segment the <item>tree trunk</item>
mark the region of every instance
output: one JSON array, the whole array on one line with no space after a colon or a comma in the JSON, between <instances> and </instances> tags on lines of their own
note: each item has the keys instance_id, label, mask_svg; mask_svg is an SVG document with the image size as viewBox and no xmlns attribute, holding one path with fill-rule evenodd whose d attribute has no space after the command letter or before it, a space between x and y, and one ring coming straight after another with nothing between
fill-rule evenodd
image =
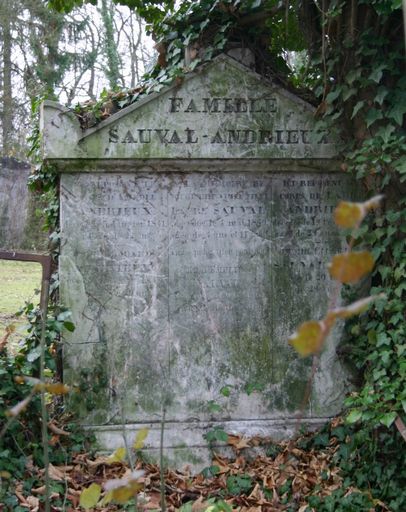
<instances>
[{"instance_id":1,"label":"tree trunk","mask_svg":"<svg viewBox=\"0 0 406 512\"><path fill-rule=\"evenodd\" d=\"M12 21L12 6L10 0L3 0L3 4L0 12L2 29L3 49L2 64L3 69L2 122L3 155L7 156L11 154L12 148L13 118L12 76L12 64L11 60L12 42L12 35L11 31Z\"/></svg>"},{"instance_id":2,"label":"tree trunk","mask_svg":"<svg viewBox=\"0 0 406 512\"><path fill-rule=\"evenodd\" d=\"M107 60L106 76L108 79L110 88L113 89L122 84L119 68L120 62L116 44L114 38L114 34L112 10L112 3L108 0L102 0L101 5L101 11L102 19L105 31L105 49Z\"/></svg>"}]
</instances>

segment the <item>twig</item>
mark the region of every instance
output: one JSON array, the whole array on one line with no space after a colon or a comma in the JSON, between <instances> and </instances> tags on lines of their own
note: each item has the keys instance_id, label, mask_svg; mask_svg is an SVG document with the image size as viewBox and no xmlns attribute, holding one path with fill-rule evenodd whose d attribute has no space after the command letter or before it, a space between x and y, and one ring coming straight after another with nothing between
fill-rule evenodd
<instances>
[{"instance_id":1,"label":"twig","mask_svg":"<svg viewBox=\"0 0 406 512\"><path fill-rule=\"evenodd\" d=\"M45 512L50 512L50 487L49 464L49 451L47 425L47 413L45 397L45 386L41 386L41 403L42 431L43 455L44 463L45 485ZM46 327L49 293L49 276L43 280L41 298L41 328L40 351L40 380L43 384L45 381L45 377L44 373L45 367L46 332Z\"/></svg>"},{"instance_id":2,"label":"twig","mask_svg":"<svg viewBox=\"0 0 406 512\"><path fill-rule=\"evenodd\" d=\"M395 421L395 424L399 432L405 441L406 441L406 426L399 415L398 415Z\"/></svg>"},{"instance_id":3,"label":"twig","mask_svg":"<svg viewBox=\"0 0 406 512\"><path fill-rule=\"evenodd\" d=\"M161 423L160 444L160 479L161 511L163 512L167 511L166 510L165 483L164 468L164 433L165 423L166 409L163 407Z\"/></svg>"},{"instance_id":4,"label":"twig","mask_svg":"<svg viewBox=\"0 0 406 512\"><path fill-rule=\"evenodd\" d=\"M325 342L329 335L331 328L329 328L325 333L317 353L313 354L313 358L311 372L307 383L295 427L295 432L296 436L299 431L305 412L308 403L311 395L313 381L317 370L320 359L321 352L324 347ZM337 281L331 294L329 300L327 311L330 311L336 307L337 307L337 303L342 287L342 282ZM344 254L349 255L355 243L355 234L359 228L361 223L361 219L354 227L352 231L350 240Z\"/></svg>"}]
</instances>

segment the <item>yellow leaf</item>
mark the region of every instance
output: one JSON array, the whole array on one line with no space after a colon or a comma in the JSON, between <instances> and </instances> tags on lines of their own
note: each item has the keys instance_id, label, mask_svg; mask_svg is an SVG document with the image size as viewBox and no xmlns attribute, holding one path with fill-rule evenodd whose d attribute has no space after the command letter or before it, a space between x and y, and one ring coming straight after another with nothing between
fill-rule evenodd
<instances>
[{"instance_id":1,"label":"yellow leaf","mask_svg":"<svg viewBox=\"0 0 406 512\"><path fill-rule=\"evenodd\" d=\"M45 386L45 390L50 393L53 394L67 394L70 390L69 386L66 385L62 383L46 383Z\"/></svg>"},{"instance_id":2,"label":"yellow leaf","mask_svg":"<svg viewBox=\"0 0 406 512\"><path fill-rule=\"evenodd\" d=\"M334 219L336 225L342 228L353 228L358 225L364 217L366 212L363 207L362 203L356 203L341 201L337 206L334 212Z\"/></svg>"},{"instance_id":3,"label":"yellow leaf","mask_svg":"<svg viewBox=\"0 0 406 512\"><path fill-rule=\"evenodd\" d=\"M0 478L6 479L10 479L11 478L11 474L7 471L0 471Z\"/></svg>"},{"instance_id":4,"label":"yellow leaf","mask_svg":"<svg viewBox=\"0 0 406 512\"><path fill-rule=\"evenodd\" d=\"M369 211L378 207L383 197L382 195L378 195L362 203L358 203L343 201L339 202L334 212L334 219L337 226L344 228L354 228L358 226Z\"/></svg>"},{"instance_id":5,"label":"yellow leaf","mask_svg":"<svg viewBox=\"0 0 406 512\"><path fill-rule=\"evenodd\" d=\"M118 448L117 448L114 453L107 458L107 463L122 462L125 460L126 454L126 448L122 447Z\"/></svg>"},{"instance_id":6,"label":"yellow leaf","mask_svg":"<svg viewBox=\"0 0 406 512\"><path fill-rule=\"evenodd\" d=\"M101 494L101 486L95 483L92 483L89 487L83 490L81 494L79 503L81 507L87 510L96 506Z\"/></svg>"},{"instance_id":7,"label":"yellow leaf","mask_svg":"<svg viewBox=\"0 0 406 512\"><path fill-rule=\"evenodd\" d=\"M301 356L305 357L320 351L323 342L327 333L323 322L312 321L308 321L303 323L293 335L289 337L289 342Z\"/></svg>"},{"instance_id":8,"label":"yellow leaf","mask_svg":"<svg viewBox=\"0 0 406 512\"><path fill-rule=\"evenodd\" d=\"M136 480L145 473L142 471L133 471L128 477L124 477L120 479L115 479L107 481L104 485L105 488L112 500L113 500L121 504L124 504L132 498L136 493L140 492L143 488L143 484Z\"/></svg>"},{"instance_id":9,"label":"yellow leaf","mask_svg":"<svg viewBox=\"0 0 406 512\"><path fill-rule=\"evenodd\" d=\"M37 383L31 382L35 385L34 386L35 391L40 392L43 390L52 394L67 394L70 390L69 386L66 385L62 383L51 383L38 381ZM26 381L29 382L27 378L26 377Z\"/></svg>"},{"instance_id":10,"label":"yellow leaf","mask_svg":"<svg viewBox=\"0 0 406 512\"><path fill-rule=\"evenodd\" d=\"M112 499L118 503L123 504L127 503L130 499L134 497L134 495L141 491L143 488L143 484L139 483L133 482L124 487L118 488L112 491Z\"/></svg>"},{"instance_id":11,"label":"yellow leaf","mask_svg":"<svg viewBox=\"0 0 406 512\"><path fill-rule=\"evenodd\" d=\"M329 266L329 271L332 278L342 283L350 284L358 281L372 270L374 265L374 260L371 253L367 251L360 252L351 252L347 254L339 254L334 256Z\"/></svg>"},{"instance_id":12,"label":"yellow leaf","mask_svg":"<svg viewBox=\"0 0 406 512\"><path fill-rule=\"evenodd\" d=\"M144 442L147 436L148 436L149 430L148 428L141 428L137 433L134 442L133 446L134 450L141 450L144 446Z\"/></svg>"},{"instance_id":13,"label":"yellow leaf","mask_svg":"<svg viewBox=\"0 0 406 512\"><path fill-rule=\"evenodd\" d=\"M113 491L110 491L106 493L106 494L100 502L99 505L102 507L108 504L112 501L113 497Z\"/></svg>"}]
</instances>

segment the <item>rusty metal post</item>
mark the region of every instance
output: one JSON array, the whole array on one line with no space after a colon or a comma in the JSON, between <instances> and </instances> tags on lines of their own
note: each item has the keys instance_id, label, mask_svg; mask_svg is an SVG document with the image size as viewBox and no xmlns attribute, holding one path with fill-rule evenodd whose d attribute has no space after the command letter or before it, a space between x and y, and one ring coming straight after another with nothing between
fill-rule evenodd
<instances>
[{"instance_id":1,"label":"rusty metal post","mask_svg":"<svg viewBox=\"0 0 406 512\"><path fill-rule=\"evenodd\" d=\"M52 260L51 256L46 254L40 254L0 250L0 259L14 261L33 262L41 264L42 268L42 277L40 303L41 319L40 357L40 380L43 384L45 380L44 374L45 362L46 334L46 325L48 306L50 280L51 276ZM47 431L47 414L45 398L45 390L43 385L41 388L41 405L42 427L42 437L45 477L45 512L50 512L50 489L49 466L48 436Z\"/></svg>"}]
</instances>

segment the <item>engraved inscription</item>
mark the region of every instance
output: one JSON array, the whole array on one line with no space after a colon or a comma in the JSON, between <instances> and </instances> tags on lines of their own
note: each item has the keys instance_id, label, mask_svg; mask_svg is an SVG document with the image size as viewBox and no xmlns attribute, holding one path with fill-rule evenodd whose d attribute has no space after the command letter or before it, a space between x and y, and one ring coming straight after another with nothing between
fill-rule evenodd
<instances>
[{"instance_id":1,"label":"engraved inscription","mask_svg":"<svg viewBox=\"0 0 406 512\"><path fill-rule=\"evenodd\" d=\"M274 116L281 110L277 97L246 98L236 97L216 97L188 98L176 96L169 97L167 111L170 116L169 121L173 121L172 117L187 115L179 121L181 128L162 128L147 126L130 128L127 124L124 129L119 125L112 125L108 131L108 144L143 145L148 145L156 143L163 145L192 145L204 142L214 145L301 145L308 146L313 143L312 138L313 130L303 126L286 126L286 119L281 126L275 125ZM212 117L216 114L219 121L219 127L208 131L192 129L189 114L197 113L201 117L207 116ZM247 116L249 124L257 124L254 116L266 114L265 127L237 128L240 114ZM327 132L319 136L318 143L322 145L330 143ZM231 123L236 126L227 128L220 126L228 116L232 119ZM294 111L285 113L287 118L291 117Z\"/></svg>"},{"instance_id":2,"label":"engraved inscription","mask_svg":"<svg viewBox=\"0 0 406 512\"><path fill-rule=\"evenodd\" d=\"M316 173L296 174L292 179L281 173L212 172L78 175L63 175L62 262L62 282L69 282L70 289L83 289L85 299L71 304L83 334L76 334L84 348L102 343L113 344L119 363L111 371L113 375L129 375L122 380L127 392L136 394L136 401L145 400L148 388L169 389L174 396L195 400L210 399L212 391L229 381L241 386L254 377L246 374L252 363L244 358L247 342L256 361L255 378L263 378L271 396L305 371L285 340L296 324L324 308L330 282L325 265L332 253L340 249L340 241L330 214L338 199L346 195L346 177L338 174L323 176ZM168 408L169 417L179 414L191 415L189 405L181 401L174 409ZM147 420L150 410L135 410L129 418ZM76 262L68 277L63 272L70 260ZM121 370L123 364L132 370ZM134 375L142 376L134 383ZM201 390L196 398L193 390Z\"/></svg>"}]
</instances>

